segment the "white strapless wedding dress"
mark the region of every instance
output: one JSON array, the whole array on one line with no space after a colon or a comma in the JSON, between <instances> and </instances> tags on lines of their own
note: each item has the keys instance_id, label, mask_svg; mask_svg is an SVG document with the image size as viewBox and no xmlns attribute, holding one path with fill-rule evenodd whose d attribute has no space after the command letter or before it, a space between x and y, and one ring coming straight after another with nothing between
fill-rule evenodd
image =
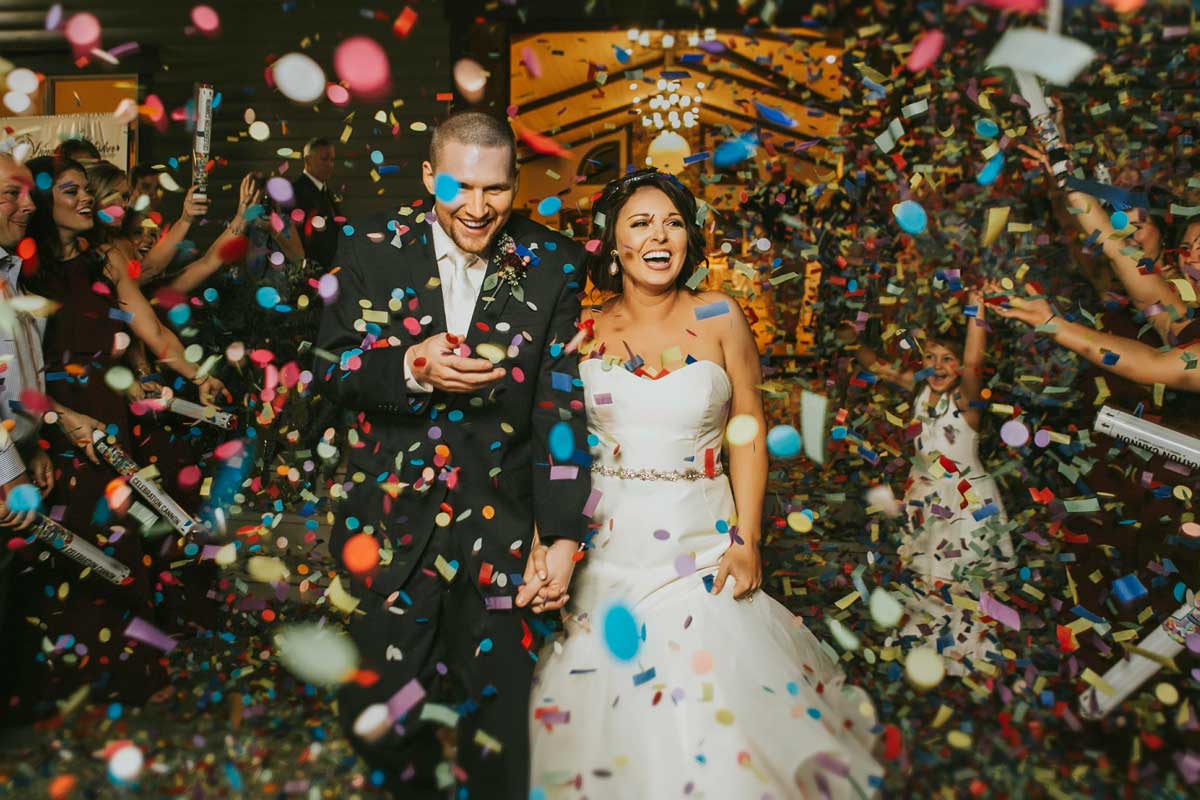
<instances>
[{"instance_id":1,"label":"white strapless wedding dress","mask_svg":"<svg viewBox=\"0 0 1200 800\"><path fill-rule=\"evenodd\" d=\"M846 685L835 654L782 605L759 591L752 602L733 600L733 580L715 597L706 586L730 540L728 530L736 511L729 481L720 471L720 452L732 390L726 372L713 361L698 361L654 381L592 358L581 365L595 466L591 477L599 499L592 518L597 530L572 582L565 635L543 647L531 694L532 797L607 799L719 798L724 800L871 796L882 783L882 770L871 754L878 727L871 702L862 690Z\"/></svg>"}]
</instances>

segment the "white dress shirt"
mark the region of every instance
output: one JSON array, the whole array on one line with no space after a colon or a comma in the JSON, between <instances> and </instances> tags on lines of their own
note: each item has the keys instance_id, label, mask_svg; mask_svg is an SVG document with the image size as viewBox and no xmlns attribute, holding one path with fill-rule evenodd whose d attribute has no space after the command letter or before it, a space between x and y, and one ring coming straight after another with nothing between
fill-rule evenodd
<instances>
[{"instance_id":1,"label":"white dress shirt","mask_svg":"<svg viewBox=\"0 0 1200 800\"><path fill-rule=\"evenodd\" d=\"M309 180L321 191L325 191L325 182L318 179L305 169L303 171L303 175L308 177Z\"/></svg>"},{"instance_id":2,"label":"white dress shirt","mask_svg":"<svg viewBox=\"0 0 1200 800\"><path fill-rule=\"evenodd\" d=\"M9 298L23 294L18 283L23 260L0 247L0 261L9 260L0 276L0 302L4 302L4 308L0 310L0 361L4 366L0 391L0 419L13 421L14 425L10 434L0 428L0 484L9 482L24 472L25 468L18 453L16 445L31 440L40 427L41 419L17 412L12 408L11 401L18 401L23 391L32 389L40 393L45 393L45 382L42 343L46 321L41 317L34 318L23 312L14 314L7 302Z\"/></svg>"},{"instance_id":3,"label":"white dress shirt","mask_svg":"<svg viewBox=\"0 0 1200 800\"><path fill-rule=\"evenodd\" d=\"M487 262L479 256L462 251L433 217L430 224L445 310L447 332L462 339L466 336L487 270ZM411 358L405 357L405 378L408 389L413 392L428 393L433 391L433 386L417 382L412 371Z\"/></svg>"}]
</instances>

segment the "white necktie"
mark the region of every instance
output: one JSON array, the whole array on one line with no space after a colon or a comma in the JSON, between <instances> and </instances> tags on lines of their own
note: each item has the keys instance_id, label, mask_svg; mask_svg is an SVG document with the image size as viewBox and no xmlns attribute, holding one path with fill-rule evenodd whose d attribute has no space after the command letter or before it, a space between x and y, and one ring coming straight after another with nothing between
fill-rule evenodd
<instances>
[{"instance_id":1,"label":"white necktie","mask_svg":"<svg viewBox=\"0 0 1200 800\"><path fill-rule=\"evenodd\" d=\"M456 248L448 254L452 264L452 279L446 299L447 332L465 338L473 313L477 298L477 294L469 278L468 269L477 258Z\"/></svg>"}]
</instances>

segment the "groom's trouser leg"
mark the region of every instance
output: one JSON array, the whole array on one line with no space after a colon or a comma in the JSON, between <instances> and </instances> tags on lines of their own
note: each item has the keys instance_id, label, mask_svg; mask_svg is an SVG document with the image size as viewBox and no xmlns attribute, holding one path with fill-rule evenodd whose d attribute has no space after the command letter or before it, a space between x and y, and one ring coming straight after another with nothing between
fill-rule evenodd
<instances>
[{"instance_id":1,"label":"groom's trouser leg","mask_svg":"<svg viewBox=\"0 0 1200 800\"><path fill-rule=\"evenodd\" d=\"M358 607L366 613L353 615L348 628L360 654L360 670L370 670L378 675L378 681L367 688L351 682L340 690L338 699L341 724L352 746L373 771L383 773L385 785L395 796L407 800L444 800L448 793L437 789L435 770L444 759L438 736L439 724L419 721L425 701L412 708L398 723L402 733L393 730L374 743L367 742L353 734L354 721L365 708L374 703L385 703L415 678L432 702L446 702L445 678L439 675L436 665L445 660L440 629L446 586L440 577L419 570L407 583L404 591L411 601L411 606L399 598L392 606L400 615L384 607L383 598L368 591Z\"/></svg>"},{"instance_id":2,"label":"groom's trouser leg","mask_svg":"<svg viewBox=\"0 0 1200 800\"><path fill-rule=\"evenodd\" d=\"M523 643L531 616L527 610L488 612L477 588L461 574L454 583L444 611L443 626L447 638L446 648L466 701L471 710L460 718L457 741L457 762L467 774L468 795L473 800L528 800L530 756L528 732L531 686L534 662ZM490 739L502 745L499 753L489 747ZM535 654L537 641L530 641L530 648Z\"/></svg>"}]
</instances>

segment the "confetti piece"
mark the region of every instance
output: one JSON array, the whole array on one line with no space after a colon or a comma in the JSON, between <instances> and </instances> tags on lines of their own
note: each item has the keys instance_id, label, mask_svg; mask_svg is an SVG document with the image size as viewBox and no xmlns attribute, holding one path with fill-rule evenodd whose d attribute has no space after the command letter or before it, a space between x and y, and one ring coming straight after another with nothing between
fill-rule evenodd
<instances>
[{"instance_id":1,"label":"confetti piece","mask_svg":"<svg viewBox=\"0 0 1200 800\"><path fill-rule=\"evenodd\" d=\"M905 674L911 684L921 690L928 690L937 686L942 680L945 674L945 668L942 656L931 648L921 647L910 651L905 661Z\"/></svg>"},{"instance_id":2,"label":"confetti piece","mask_svg":"<svg viewBox=\"0 0 1200 800\"><path fill-rule=\"evenodd\" d=\"M148 622L139 617L134 617L127 625L124 631L124 636L139 641L163 651L169 653L178 645L176 641Z\"/></svg>"},{"instance_id":3,"label":"confetti piece","mask_svg":"<svg viewBox=\"0 0 1200 800\"><path fill-rule=\"evenodd\" d=\"M722 300L695 307L694 312L696 320L703 320L728 314L730 310L728 301Z\"/></svg>"},{"instance_id":4,"label":"confetti piece","mask_svg":"<svg viewBox=\"0 0 1200 800\"><path fill-rule=\"evenodd\" d=\"M898 204L893 209L893 213L902 230L911 234L918 234L925 231L927 223L927 216L925 211L916 201L906 200Z\"/></svg>"},{"instance_id":5,"label":"confetti piece","mask_svg":"<svg viewBox=\"0 0 1200 800\"><path fill-rule=\"evenodd\" d=\"M788 459L795 458L800 454L802 442L799 432L793 427L789 425L777 425L768 432L766 441L770 454L777 458Z\"/></svg>"},{"instance_id":6,"label":"confetti piece","mask_svg":"<svg viewBox=\"0 0 1200 800\"><path fill-rule=\"evenodd\" d=\"M605 644L613 657L621 661L630 661L635 658L639 649L640 641L637 623L631 611L623 605L615 604L607 610L603 618L603 631Z\"/></svg>"},{"instance_id":7,"label":"confetti piece","mask_svg":"<svg viewBox=\"0 0 1200 800\"><path fill-rule=\"evenodd\" d=\"M282 625L275 636L279 659L283 666L303 681L324 686L338 685L347 681L358 667L359 659L357 650L348 636L336 627L305 623Z\"/></svg>"},{"instance_id":8,"label":"confetti piece","mask_svg":"<svg viewBox=\"0 0 1200 800\"><path fill-rule=\"evenodd\" d=\"M944 33L939 30L931 30L924 33L915 43L906 63L906 67L910 72L919 73L931 66L941 54L944 44Z\"/></svg>"},{"instance_id":9,"label":"confetti piece","mask_svg":"<svg viewBox=\"0 0 1200 800\"><path fill-rule=\"evenodd\" d=\"M380 45L371 38L363 36L357 36L346 39L336 48L333 59L335 72L353 94L371 97L384 92L390 80L390 70L386 53Z\"/></svg>"}]
</instances>

